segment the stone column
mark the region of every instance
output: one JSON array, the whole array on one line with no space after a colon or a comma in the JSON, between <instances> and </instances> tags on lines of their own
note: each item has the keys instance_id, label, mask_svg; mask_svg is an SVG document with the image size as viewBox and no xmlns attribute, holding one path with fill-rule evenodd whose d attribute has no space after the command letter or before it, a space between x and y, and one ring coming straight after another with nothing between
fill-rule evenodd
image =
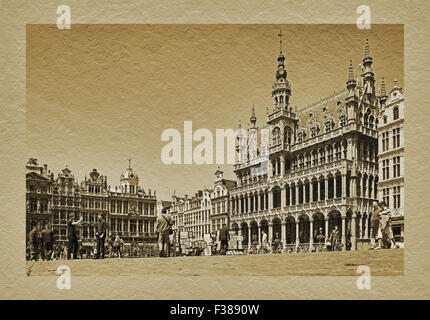
<instances>
[{"instance_id":1,"label":"stone column","mask_svg":"<svg viewBox=\"0 0 430 320\"><path fill-rule=\"evenodd\" d=\"M248 227L248 253L250 252L251 244L251 225L249 222Z\"/></svg>"},{"instance_id":2,"label":"stone column","mask_svg":"<svg viewBox=\"0 0 430 320\"><path fill-rule=\"evenodd\" d=\"M320 201L321 199L321 184L319 180L317 180L318 197L317 201Z\"/></svg>"},{"instance_id":3,"label":"stone column","mask_svg":"<svg viewBox=\"0 0 430 320\"><path fill-rule=\"evenodd\" d=\"M312 252L313 242L313 219L311 219L309 220L310 226L309 243L309 252Z\"/></svg>"},{"instance_id":4,"label":"stone column","mask_svg":"<svg viewBox=\"0 0 430 320\"><path fill-rule=\"evenodd\" d=\"M261 229L260 222L258 222L258 244L261 245Z\"/></svg>"},{"instance_id":5,"label":"stone column","mask_svg":"<svg viewBox=\"0 0 430 320\"><path fill-rule=\"evenodd\" d=\"M281 208L285 207L286 205L286 192L285 187L284 185L281 189Z\"/></svg>"},{"instance_id":6,"label":"stone column","mask_svg":"<svg viewBox=\"0 0 430 320\"><path fill-rule=\"evenodd\" d=\"M368 224L369 220L367 215L366 218L364 222L365 228L365 233L363 237L365 239L369 238L368 237L368 226L369 228Z\"/></svg>"},{"instance_id":7,"label":"stone column","mask_svg":"<svg viewBox=\"0 0 430 320\"><path fill-rule=\"evenodd\" d=\"M286 223L287 222L283 221L281 223L281 239L283 246L284 251L286 247Z\"/></svg>"},{"instance_id":8,"label":"stone column","mask_svg":"<svg viewBox=\"0 0 430 320\"><path fill-rule=\"evenodd\" d=\"M356 233L356 215L355 212L352 216L351 221L351 250L355 251L356 249L357 251Z\"/></svg>"},{"instance_id":9,"label":"stone column","mask_svg":"<svg viewBox=\"0 0 430 320\"><path fill-rule=\"evenodd\" d=\"M329 236L329 219L327 216L325 219L325 238L326 242Z\"/></svg>"},{"instance_id":10,"label":"stone column","mask_svg":"<svg viewBox=\"0 0 430 320\"><path fill-rule=\"evenodd\" d=\"M295 222L296 224L296 251L297 251L299 243L299 221L297 218Z\"/></svg>"},{"instance_id":11,"label":"stone column","mask_svg":"<svg viewBox=\"0 0 430 320\"><path fill-rule=\"evenodd\" d=\"M249 194L247 196L247 212L250 213L251 211L251 198Z\"/></svg>"},{"instance_id":12,"label":"stone column","mask_svg":"<svg viewBox=\"0 0 430 320\"><path fill-rule=\"evenodd\" d=\"M314 201L313 196L313 181L310 181L310 185L309 192L310 192L309 199L310 201L308 202L312 202Z\"/></svg>"},{"instance_id":13,"label":"stone column","mask_svg":"<svg viewBox=\"0 0 430 320\"><path fill-rule=\"evenodd\" d=\"M341 195L342 197L346 197L346 174L342 174L342 188Z\"/></svg>"},{"instance_id":14,"label":"stone column","mask_svg":"<svg viewBox=\"0 0 430 320\"><path fill-rule=\"evenodd\" d=\"M345 222L346 216L342 214L341 218L342 220L342 239L341 239L343 246L342 251L345 251L346 249L346 241L345 226Z\"/></svg>"},{"instance_id":15,"label":"stone column","mask_svg":"<svg viewBox=\"0 0 430 320\"><path fill-rule=\"evenodd\" d=\"M336 175L334 175L334 180L333 178L334 183L333 185L334 189L333 194L333 198L336 198L337 182Z\"/></svg>"},{"instance_id":16,"label":"stone column","mask_svg":"<svg viewBox=\"0 0 430 320\"><path fill-rule=\"evenodd\" d=\"M268 209L271 210L273 209L273 193L274 192L270 191L268 193L268 200L269 204L268 205Z\"/></svg>"},{"instance_id":17,"label":"stone column","mask_svg":"<svg viewBox=\"0 0 430 320\"><path fill-rule=\"evenodd\" d=\"M296 198L296 202L295 202L297 206L299 203L299 187L297 183L295 186L296 192L296 196L295 194Z\"/></svg>"},{"instance_id":18,"label":"stone column","mask_svg":"<svg viewBox=\"0 0 430 320\"><path fill-rule=\"evenodd\" d=\"M290 195L289 199L290 201L290 207L292 204L293 200L292 195L293 197L293 187L292 189L290 184L289 191Z\"/></svg>"},{"instance_id":19,"label":"stone column","mask_svg":"<svg viewBox=\"0 0 430 320\"><path fill-rule=\"evenodd\" d=\"M273 224L271 221L268 226L269 226L269 231L268 238L269 246L271 246L273 237Z\"/></svg>"},{"instance_id":20,"label":"stone column","mask_svg":"<svg viewBox=\"0 0 430 320\"><path fill-rule=\"evenodd\" d=\"M326 177L324 178L325 186L325 190L324 199L327 200L328 198L328 178Z\"/></svg>"},{"instance_id":21,"label":"stone column","mask_svg":"<svg viewBox=\"0 0 430 320\"><path fill-rule=\"evenodd\" d=\"M281 172L281 176L284 176L285 172L285 160L283 154L280 159Z\"/></svg>"}]
</instances>

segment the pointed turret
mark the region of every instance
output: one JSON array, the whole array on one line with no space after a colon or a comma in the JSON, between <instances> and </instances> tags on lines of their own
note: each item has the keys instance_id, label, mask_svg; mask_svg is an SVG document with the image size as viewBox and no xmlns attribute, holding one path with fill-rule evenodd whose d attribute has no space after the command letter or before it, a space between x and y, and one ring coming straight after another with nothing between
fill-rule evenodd
<instances>
[{"instance_id":1,"label":"pointed turret","mask_svg":"<svg viewBox=\"0 0 430 320\"><path fill-rule=\"evenodd\" d=\"M371 67L373 60L371 56L370 55L370 48L369 44L368 39L366 39L365 50L365 55L363 59L362 66L363 64L363 70L361 75L363 79L363 85L365 89L364 93L367 94L368 98L373 97L375 96L374 79L375 75Z\"/></svg>"},{"instance_id":2,"label":"pointed turret","mask_svg":"<svg viewBox=\"0 0 430 320\"><path fill-rule=\"evenodd\" d=\"M250 120L251 124L251 128L256 128L256 122L255 107L256 106L252 105L252 110Z\"/></svg>"},{"instance_id":3,"label":"pointed turret","mask_svg":"<svg viewBox=\"0 0 430 320\"><path fill-rule=\"evenodd\" d=\"M289 81L287 79L287 72L285 66L285 57L282 51L282 31L278 35L280 38L280 52L276 62L278 63L275 76L276 78L275 82L272 87L272 96L275 109L286 108L289 104L289 100L291 93L291 89Z\"/></svg>"},{"instance_id":4,"label":"pointed turret","mask_svg":"<svg viewBox=\"0 0 430 320\"><path fill-rule=\"evenodd\" d=\"M380 100L379 98L381 105L385 105L386 101L387 101L388 97L386 93L386 90L384 78L382 78L381 83L381 89Z\"/></svg>"},{"instance_id":5,"label":"pointed turret","mask_svg":"<svg viewBox=\"0 0 430 320\"><path fill-rule=\"evenodd\" d=\"M353 94L356 87L356 81L354 78L354 71L352 63L352 60L350 60L348 72L348 79L346 83L346 86L350 94Z\"/></svg>"}]
</instances>

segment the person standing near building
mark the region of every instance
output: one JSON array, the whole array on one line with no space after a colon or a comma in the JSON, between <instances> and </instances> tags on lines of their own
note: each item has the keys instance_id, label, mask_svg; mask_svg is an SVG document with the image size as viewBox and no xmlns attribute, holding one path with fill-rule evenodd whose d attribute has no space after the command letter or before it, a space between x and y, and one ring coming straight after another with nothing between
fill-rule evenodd
<instances>
[{"instance_id":1,"label":"person standing near building","mask_svg":"<svg viewBox=\"0 0 430 320\"><path fill-rule=\"evenodd\" d=\"M42 260L45 260L45 253L43 241L42 234L43 229L40 222L38 222L37 225L37 235L38 241L37 239L38 247L38 254Z\"/></svg>"},{"instance_id":2,"label":"person standing near building","mask_svg":"<svg viewBox=\"0 0 430 320\"><path fill-rule=\"evenodd\" d=\"M220 232L221 250L221 254L225 256L228 249L229 233L229 228L227 224L221 228Z\"/></svg>"},{"instance_id":3,"label":"person standing near building","mask_svg":"<svg viewBox=\"0 0 430 320\"><path fill-rule=\"evenodd\" d=\"M336 225L332 231L330 235L331 246L331 250L334 251L338 251L339 249L339 244L340 236L338 226Z\"/></svg>"},{"instance_id":4,"label":"person standing near building","mask_svg":"<svg viewBox=\"0 0 430 320\"><path fill-rule=\"evenodd\" d=\"M76 230L76 226L80 224L81 223L83 219L82 217L77 221L75 223L74 219L75 217L73 213L71 213L67 222L67 234L68 238L67 259L71 259L71 255L73 252L73 259L77 259L78 249L78 239Z\"/></svg>"},{"instance_id":5,"label":"person standing near building","mask_svg":"<svg viewBox=\"0 0 430 320\"><path fill-rule=\"evenodd\" d=\"M98 220L96 228L97 248L96 259L100 259L98 258L104 259L105 253L105 248L106 228L106 222L105 222L103 217L99 213L98 218Z\"/></svg>"},{"instance_id":6,"label":"person standing near building","mask_svg":"<svg viewBox=\"0 0 430 320\"><path fill-rule=\"evenodd\" d=\"M380 214L381 219L380 220L380 225L382 237L383 242L390 243L390 247L393 248L398 248L395 241L392 229L391 220L391 213L389 209L384 201L379 202L379 206L382 210Z\"/></svg>"},{"instance_id":7,"label":"person standing near building","mask_svg":"<svg viewBox=\"0 0 430 320\"><path fill-rule=\"evenodd\" d=\"M270 249L268 245L268 238L267 234L263 229L261 239L262 243L262 247L264 250L264 252L270 252Z\"/></svg>"},{"instance_id":8,"label":"person standing near building","mask_svg":"<svg viewBox=\"0 0 430 320\"><path fill-rule=\"evenodd\" d=\"M38 250L39 246L38 242L37 227L35 224L29 234L30 254L30 260L38 261Z\"/></svg>"},{"instance_id":9,"label":"person standing near building","mask_svg":"<svg viewBox=\"0 0 430 320\"><path fill-rule=\"evenodd\" d=\"M322 251L324 250L325 236L323 232L323 228L321 227L320 226L318 233L316 237L317 249L318 251Z\"/></svg>"},{"instance_id":10,"label":"person standing near building","mask_svg":"<svg viewBox=\"0 0 430 320\"><path fill-rule=\"evenodd\" d=\"M157 218L156 229L156 230L158 234L158 238L159 256L161 257L165 257L168 253L169 240L169 236L172 231L171 227L172 221L171 215L167 213L167 208L163 208L162 211L161 215Z\"/></svg>"},{"instance_id":11,"label":"person standing near building","mask_svg":"<svg viewBox=\"0 0 430 320\"><path fill-rule=\"evenodd\" d=\"M53 254L53 250L55 241L54 237L54 233L51 227L51 223L47 223L41 233L42 235L42 239L44 252L44 256L46 260L51 260Z\"/></svg>"},{"instance_id":12,"label":"person standing near building","mask_svg":"<svg viewBox=\"0 0 430 320\"><path fill-rule=\"evenodd\" d=\"M111 258L113 250L113 244L114 240L112 236L112 234L110 231L107 239L107 240L109 255L108 257Z\"/></svg>"},{"instance_id":13,"label":"person standing near building","mask_svg":"<svg viewBox=\"0 0 430 320\"><path fill-rule=\"evenodd\" d=\"M370 221L371 225L371 238L370 236L371 245L370 250L376 249L380 249L381 247L381 239L379 236L380 232L378 232L380 228L380 214L382 210L379 206L376 200L373 204L373 212L372 212ZM378 242L378 246L376 248L376 242Z\"/></svg>"}]
</instances>

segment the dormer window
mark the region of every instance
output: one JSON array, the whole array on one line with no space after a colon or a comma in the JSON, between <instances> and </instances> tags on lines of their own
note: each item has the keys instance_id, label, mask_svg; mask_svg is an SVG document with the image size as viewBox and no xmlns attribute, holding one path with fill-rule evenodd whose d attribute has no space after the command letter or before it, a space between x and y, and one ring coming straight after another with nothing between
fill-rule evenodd
<instances>
[{"instance_id":1,"label":"dormer window","mask_svg":"<svg viewBox=\"0 0 430 320\"><path fill-rule=\"evenodd\" d=\"M399 109L397 106L393 108L393 120L398 120L399 118Z\"/></svg>"}]
</instances>

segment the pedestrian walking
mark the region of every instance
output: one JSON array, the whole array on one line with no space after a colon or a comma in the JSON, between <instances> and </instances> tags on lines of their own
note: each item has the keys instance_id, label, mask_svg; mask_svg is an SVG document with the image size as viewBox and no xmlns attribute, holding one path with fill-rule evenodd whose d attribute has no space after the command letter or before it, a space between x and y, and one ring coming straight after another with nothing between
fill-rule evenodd
<instances>
[{"instance_id":1,"label":"pedestrian walking","mask_svg":"<svg viewBox=\"0 0 430 320\"><path fill-rule=\"evenodd\" d=\"M107 230L106 223L102 215L98 214L98 220L96 229L97 247L96 259L104 259L105 253L105 248L106 228Z\"/></svg>"},{"instance_id":2,"label":"pedestrian walking","mask_svg":"<svg viewBox=\"0 0 430 320\"><path fill-rule=\"evenodd\" d=\"M78 221L74 221L75 217L73 213L71 213L67 222L67 234L68 238L67 259L71 259L71 255L73 254L73 259L77 259L78 249L79 243L78 245L78 240L76 226L80 224L82 222L83 218L81 217Z\"/></svg>"},{"instance_id":3,"label":"pedestrian walking","mask_svg":"<svg viewBox=\"0 0 430 320\"><path fill-rule=\"evenodd\" d=\"M373 204L373 212L372 212L370 221L371 225L371 238L370 236L371 245L370 250L376 249L380 249L381 247L381 241L380 220L380 214L382 210L379 206L376 200ZM378 246L375 246L377 242Z\"/></svg>"},{"instance_id":4,"label":"pedestrian walking","mask_svg":"<svg viewBox=\"0 0 430 320\"><path fill-rule=\"evenodd\" d=\"M392 229L391 218L391 213L389 209L384 201L379 202L379 206L382 210L380 214L381 219L380 222L380 226L382 237L382 243L385 243L384 247L388 247L387 243L388 244L389 244L391 248L398 248L398 247L395 241Z\"/></svg>"},{"instance_id":5,"label":"pedestrian walking","mask_svg":"<svg viewBox=\"0 0 430 320\"><path fill-rule=\"evenodd\" d=\"M228 250L228 244L230 236L229 233L229 228L227 224L223 226L220 231L221 252L222 255L226 255L226 253Z\"/></svg>"},{"instance_id":6,"label":"pedestrian walking","mask_svg":"<svg viewBox=\"0 0 430 320\"><path fill-rule=\"evenodd\" d=\"M47 223L42 231L42 239L44 252L44 256L46 260L51 260L53 255L54 243L55 243L54 234L50 223Z\"/></svg>"},{"instance_id":7,"label":"pedestrian walking","mask_svg":"<svg viewBox=\"0 0 430 320\"><path fill-rule=\"evenodd\" d=\"M40 257L42 260L46 260L45 255L44 245L43 243L42 234L43 228L40 222L38 222L37 225L37 232L38 242L37 240L38 246L38 253Z\"/></svg>"},{"instance_id":8,"label":"pedestrian walking","mask_svg":"<svg viewBox=\"0 0 430 320\"><path fill-rule=\"evenodd\" d=\"M340 235L339 231L338 226L335 226L330 235L331 249L332 251L336 251L339 250L339 245Z\"/></svg>"},{"instance_id":9,"label":"pedestrian walking","mask_svg":"<svg viewBox=\"0 0 430 320\"><path fill-rule=\"evenodd\" d=\"M173 232L171 224L172 224L172 220L171 216L167 212L167 208L163 208L162 211L161 215L157 218L156 229L156 230L158 234L158 239L159 255L160 257L164 257L168 254L169 250L168 251L169 243L169 235Z\"/></svg>"},{"instance_id":10,"label":"pedestrian walking","mask_svg":"<svg viewBox=\"0 0 430 320\"><path fill-rule=\"evenodd\" d=\"M39 247L38 240L38 234L37 227L35 224L29 234L30 254L30 260L38 261L38 251Z\"/></svg>"}]
</instances>

